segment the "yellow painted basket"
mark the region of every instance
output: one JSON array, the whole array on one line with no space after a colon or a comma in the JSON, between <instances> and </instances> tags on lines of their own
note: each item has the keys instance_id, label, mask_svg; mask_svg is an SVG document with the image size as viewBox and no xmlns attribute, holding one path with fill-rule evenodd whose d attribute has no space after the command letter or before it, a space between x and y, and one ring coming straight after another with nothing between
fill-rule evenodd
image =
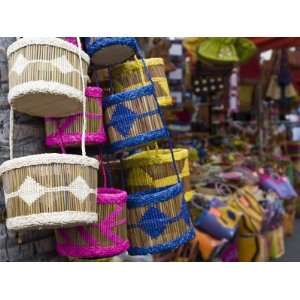
<instances>
[{"instance_id":1,"label":"yellow painted basket","mask_svg":"<svg viewBox=\"0 0 300 300\"><path fill-rule=\"evenodd\" d=\"M122 164L124 168L126 182L129 193L144 191L155 188L159 188L176 184L177 180L176 172L173 165L171 151L168 149L157 149L155 150L148 150L130 156L122 161ZM190 180L190 176L188 156L188 150L178 148L173 150L178 171L184 187L185 194L185 198L188 202L192 198L193 192L191 189Z\"/></svg>"},{"instance_id":2,"label":"yellow painted basket","mask_svg":"<svg viewBox=\"0 0 300 300\"><path fill-rule=\"evenodd\" d=\"M149 84L149 80L144 68L143 60L136 60L134 61L130 61L117 66L112 70L112 78L113 86L116 92L121 92L131 90ZM158 101L161 106L167 106L172 105L172 99L169 88L167 79L165 73L165 69L164 62L162 58L150 58L145 60L145 62L153 81Z\"/></svg>"}]
</instances>

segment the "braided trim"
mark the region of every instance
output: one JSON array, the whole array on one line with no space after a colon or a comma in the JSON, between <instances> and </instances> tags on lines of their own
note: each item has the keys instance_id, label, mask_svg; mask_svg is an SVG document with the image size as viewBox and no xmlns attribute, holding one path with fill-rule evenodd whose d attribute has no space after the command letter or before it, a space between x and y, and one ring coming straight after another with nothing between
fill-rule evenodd
<instances>
[{"instance_id":1,"label":"braided trim","mask_svg":"<svg viewBox=\"0 0 300 300\"><path fill-rule=\"evenodd\" d=\"M11 170L19 168L37 165L60 164L72 164L81 165L87 167L92 167L98 170L99 166L98 160L88 157L84 157L80 155L48 153L47 153L45 154L40 154L21 157L6 161L0 166L0 177L4 173Z\"/></svg>"},{"instance_id":2,"label":"braided trim","mask_svg":"<svg viewBox=\"0 0 300 300\"><path fill-rule=\"evenodd\" d=\"M14 52L24 47L34 45L45 45L59 47L71 52L77 55L80 53L80 55L84 61L88 64L90 64L90 59L88 55L84 51L80 49L76 46L62 39L56 38L21 38L9 46L7 50L7 56L9 56Z\"/></svg>"},{"instance_id":3,"label":"braided trim","mask_svg":"<svg viewBox=\"0 0 300 300\"><path fill-rule=\"evenodd\" d=\"M34 229L32 228L41 229L59 227L67 225L74 225L91 224L97 222L98 217L97 213L91 212L62 211L64 212L56 212L35 214L33 215L20 216L12 218L8 218L6 221L7 228L10 230L15 230Z\"/></svg>"}]
</instances>

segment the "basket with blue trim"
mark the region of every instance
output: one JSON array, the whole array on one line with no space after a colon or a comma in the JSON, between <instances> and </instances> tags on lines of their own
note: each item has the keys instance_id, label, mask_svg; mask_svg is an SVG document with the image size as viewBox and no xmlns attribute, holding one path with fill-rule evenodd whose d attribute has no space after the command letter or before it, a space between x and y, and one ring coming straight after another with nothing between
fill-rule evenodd
<instances>
[{"instance_id":1,"label":"basket with blue trim","mask_svg":"<svg viewBox=\"0 0 300 300\"><path fill-rule=\"evenodd\" d=\"M153 254L178 248L180 246L193 239L195 234L194 229L191 223L190 217L183 194L183 188L181 183L176 183L175 185L132 194L128 196L127 209L128 235L130 243L129 254L134 255L138 255Z\"/></svg>"},{"instance_id":2,"label":"basket with blue trim","mask_svg":"<svg viewBox=\"0 0 300 300\"><path fill-rule=\"evenodd\" d=\"M151 84L146 86L132 90L111 95L104 100L104 119L108 135L110 141L111 151L116 152L129 148L144 145L160 139L168 138L168 131L163 122L158 104L155 98L153 85Z\"/></svg>"},{"instance_id":3,"label":"basket with blue trim","mask_svg":"<svg viewBox=\"0 0 300 300\"><path fill-rule=\"evenodd\" d=\"M134 55L138 50L138 45L136 39L132 37L85 37L85 47L88 54L90 55L92 63L93 63L97 66L102 67L110 66L122 63Z\"/></svg>"}]
</instances>

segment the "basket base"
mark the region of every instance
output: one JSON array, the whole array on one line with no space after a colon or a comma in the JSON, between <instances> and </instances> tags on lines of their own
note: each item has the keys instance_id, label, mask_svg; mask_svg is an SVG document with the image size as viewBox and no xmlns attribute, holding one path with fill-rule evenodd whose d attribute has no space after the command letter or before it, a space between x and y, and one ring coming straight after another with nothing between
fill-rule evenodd
<instances>
[{"instance_id":1,"label":"basket base","mask_svg":"<svg viewBox=\"0 0 300 300\"><path fill-rule=\"evenodd\" d=\"M56 246L57 253L62 256L74 257L85 258L92 258L109 257L114 256L126 251L129 247L129 242L128 240L116 245L103 247L105 246L87 246L85 247L81 246L64 245L57 243Z\"/></svg>"},{"instance_id":2,"label":"basket base","mask_svg":"<svg viewBox=\"0 0 300 300\"><path fill-rule=\"evenodd\" d=\"M185 234L174 240L162 244L154 245L156 246L144 247L133 247L129 248L128 253L131 255L139 255L156 254L165 251L169 251L177 248L184 244L195 237L195 232L194 228L190 228Z\"/></svg>"},{"instance_id":3,"label":"basket base","mask_svg":"<svg viewBox=\"0 0 300 300\"><path fill-rule=\"evenodd\" d=\"M124 45L111 45L111 46L103 48L100 50L94 53L91 59L94 64L98 66L110 66L122 63L123 62L128 59L134 55L134 49Z\"/></svg>"},{"instance_id":4,"label":"basket base","mask_svg":"<svg viewBox=\"0 0 300 300\"><path fill-rule=\"evenodd\" d=\"M8 96L8 99L14 110L34 116L43 117L65 117L82 111L82 92L79 90L69 86L62 84L51 82L38 81L34 82L30 82L19 85L11 89Z\"/></svg>"},{"instance_id":5,"label":"basket base","mask_svg":"<svg viewBox=\"0 0 300 300\"><path fill-rule=\"evenodd\" d=\"M89 212L64 211L62 212L42 213L38 214L22 216L15 217L11 218L7 218L6 223L8 230L15 231L27 230L38 229L46 229L66 227L70 227L89 224L97 222L98 218L97 213Z\"/></svg>"}]
</instances>

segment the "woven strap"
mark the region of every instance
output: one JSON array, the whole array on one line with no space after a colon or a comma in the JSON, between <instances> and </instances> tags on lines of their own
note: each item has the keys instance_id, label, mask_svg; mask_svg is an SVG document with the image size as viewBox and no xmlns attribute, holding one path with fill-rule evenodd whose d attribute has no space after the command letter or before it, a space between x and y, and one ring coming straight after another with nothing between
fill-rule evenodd
<instances>
[{"instance_id":1,"label":"woven strap","mask_svg":"<svg viewBox=\"0 0 300 300\"><path fill-rule=\"evenodd\" d=\"M155 89L153 94L158 107L158 112L160 116L164 126L168 133L167 135L168 139L168 142L171 153L173 165L176 173L178 183L179 182L181 182L178 169L176 163L174 154L173 150L174 146L166 123L164 118L160 107ZM154 81L153 83L152 77L144 59L143 56L142 52L138 44L137 46L137 54L142 61L145 71L149 81L151 82L152 86L154 86Z\"/></svg>"}]
</instances>

